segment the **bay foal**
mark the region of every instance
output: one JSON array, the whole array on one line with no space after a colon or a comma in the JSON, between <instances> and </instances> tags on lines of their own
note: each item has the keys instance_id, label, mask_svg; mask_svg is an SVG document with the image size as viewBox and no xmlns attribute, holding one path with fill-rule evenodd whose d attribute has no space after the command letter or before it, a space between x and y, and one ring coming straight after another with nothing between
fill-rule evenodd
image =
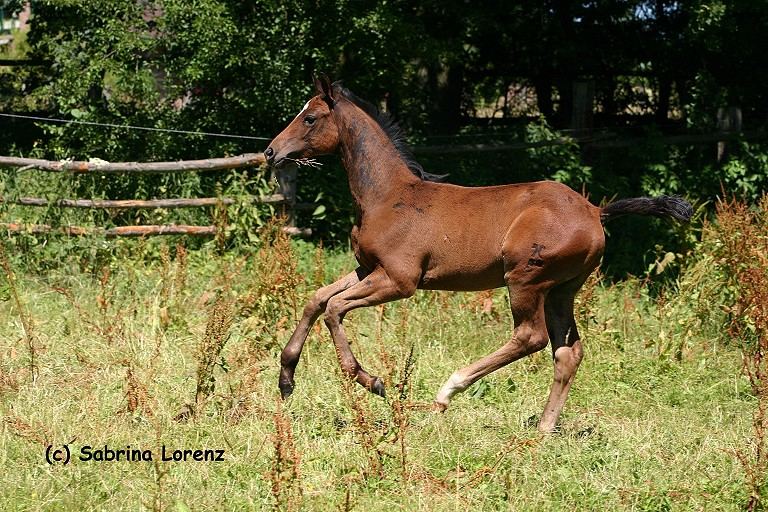
<instances>
[{"instance_id":1,"label":"bay foal","mask_svg":"<svg viewBox=\"0 0 768 512\"><path fill-rule=\"evenodd\" d=\"M278 169L298 159L338 153L347 172L357 216L350 238L359 267L339 280L316 291L281 356L280 389L284 398L292 392L296 367L309 330L323 312L344 373L375 394L385 396L381 379L366 372L352 353L342 322L349 311L412 296L417 289L475 291L507 286L514 325L512 337L496 351L454 372L437 393L434 408L443 412L453 397L487 374L552 344L554 379L538 429L553 432L584 352L573 314L574 297L587 278L599 265L605 244L602 222L627 213L672 217L686 222L692 213L689 203L674 197L622 199L600 209L564 184L549 181L473 188L434 182L410 156L397 125L339 84L324 78L314 80L318 95L309 100L290 124L274 139L264 153L269 163Z\"/></svg>"}]
</instances>

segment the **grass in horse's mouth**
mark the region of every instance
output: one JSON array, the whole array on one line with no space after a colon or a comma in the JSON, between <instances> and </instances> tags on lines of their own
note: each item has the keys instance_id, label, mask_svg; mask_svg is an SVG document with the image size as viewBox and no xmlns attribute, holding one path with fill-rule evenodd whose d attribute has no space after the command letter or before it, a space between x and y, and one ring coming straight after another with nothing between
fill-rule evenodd
<instances>
[{"instance_id":1,"label":"grass in horse's mouth","mask_svg":"<svg viewBox=\"0 0 768 512\"><path fill-rule=\"evenodd\" d=\"M302 158L296 159L285 157L284 160L292 161L300 167L306 166L314 168L320 168L323 164L315 159L311 158Z\"/></svg>"}]
</instances>

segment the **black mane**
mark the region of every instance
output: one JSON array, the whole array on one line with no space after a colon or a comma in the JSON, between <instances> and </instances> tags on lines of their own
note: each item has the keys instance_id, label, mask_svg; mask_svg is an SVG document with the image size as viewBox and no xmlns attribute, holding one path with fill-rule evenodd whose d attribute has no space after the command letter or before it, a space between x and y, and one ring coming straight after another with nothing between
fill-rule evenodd
<instances>
[{"instance_id":1,"label":"black mane","mask_svg":"<svg viewBox=\"0 0 768 512\"><path fill-rule=\"evenodd\" d=\"M348 89L343 86L340 81L332 83L335 94L339 94L350 101L361 109L368 115L375 120L388 136L401 157L411 172L422 180L438 182L443 181L448 175L438 175L426 172L421 165L416 161L410 148L407 143L404 131L389 113L380 111L376 106L369 102L360 98Z\"/></svg>"}]
</instances>

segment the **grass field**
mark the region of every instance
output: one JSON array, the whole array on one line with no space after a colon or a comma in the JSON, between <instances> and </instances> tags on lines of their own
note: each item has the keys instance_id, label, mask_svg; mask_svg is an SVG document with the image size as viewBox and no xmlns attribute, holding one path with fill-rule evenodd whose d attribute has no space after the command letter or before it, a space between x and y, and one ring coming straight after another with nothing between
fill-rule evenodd
<instances>
[{"instance_id":1,"label":"grass field","mask_svg":"<svg viewBox=\"0 0 768 512\"><path fill-rule=\"evenodd\" d=\"M312 288L355 267L350 254L324 251L305 243L280 241L245 258L169 247L154 258L116 257L110 266L98 272L81 271L73 262L43 275L24 273L5 255L0 308L0 508L6 510L368 510L737 510L744 507L750 493L738 454L749 450L756 399L742 370L741 350L725 335L720 307L712 302L718 284L706 279L712 262L702 258L683 272L676 286L653 298L637 279L611 285L591 280L577 307L586 354L556 434L541 436L535 428L553 376L549 349L494 373L457 397L444 415L427 410L438 388L452 372L500 346L512 332L505 291L490 294L421 292L409 300L351 313L345 323L359 361L387 383L388 399L378 398L342 380L332 343L321 321L311 334L296 375L296 392L284 403L277 398L279 355ZM84 445L96 450L151 450L153 460L80 461ZM161 460L163 445L168 456L175 450L223 450L223 461ZM72 453L70 464L46 463L46 456L66 444Z\"/></svg>"}]
</instances>

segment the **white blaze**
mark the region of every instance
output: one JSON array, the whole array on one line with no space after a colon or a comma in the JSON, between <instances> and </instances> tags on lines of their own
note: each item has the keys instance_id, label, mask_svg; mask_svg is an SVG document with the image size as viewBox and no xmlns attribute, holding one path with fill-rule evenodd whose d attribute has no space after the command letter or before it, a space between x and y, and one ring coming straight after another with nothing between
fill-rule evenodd
<instances>
[{"instance_id":1,"label":"white blaze","mask_svg":"<svg viewBox=\"0 0 768 512\"><path fill-rule=\"evenodd\" d=\"M298 118L308 107L311 101L310 99L309 101L307 101L301 110L297 115L295 118Z\"/></svg>"}]
</instances>

